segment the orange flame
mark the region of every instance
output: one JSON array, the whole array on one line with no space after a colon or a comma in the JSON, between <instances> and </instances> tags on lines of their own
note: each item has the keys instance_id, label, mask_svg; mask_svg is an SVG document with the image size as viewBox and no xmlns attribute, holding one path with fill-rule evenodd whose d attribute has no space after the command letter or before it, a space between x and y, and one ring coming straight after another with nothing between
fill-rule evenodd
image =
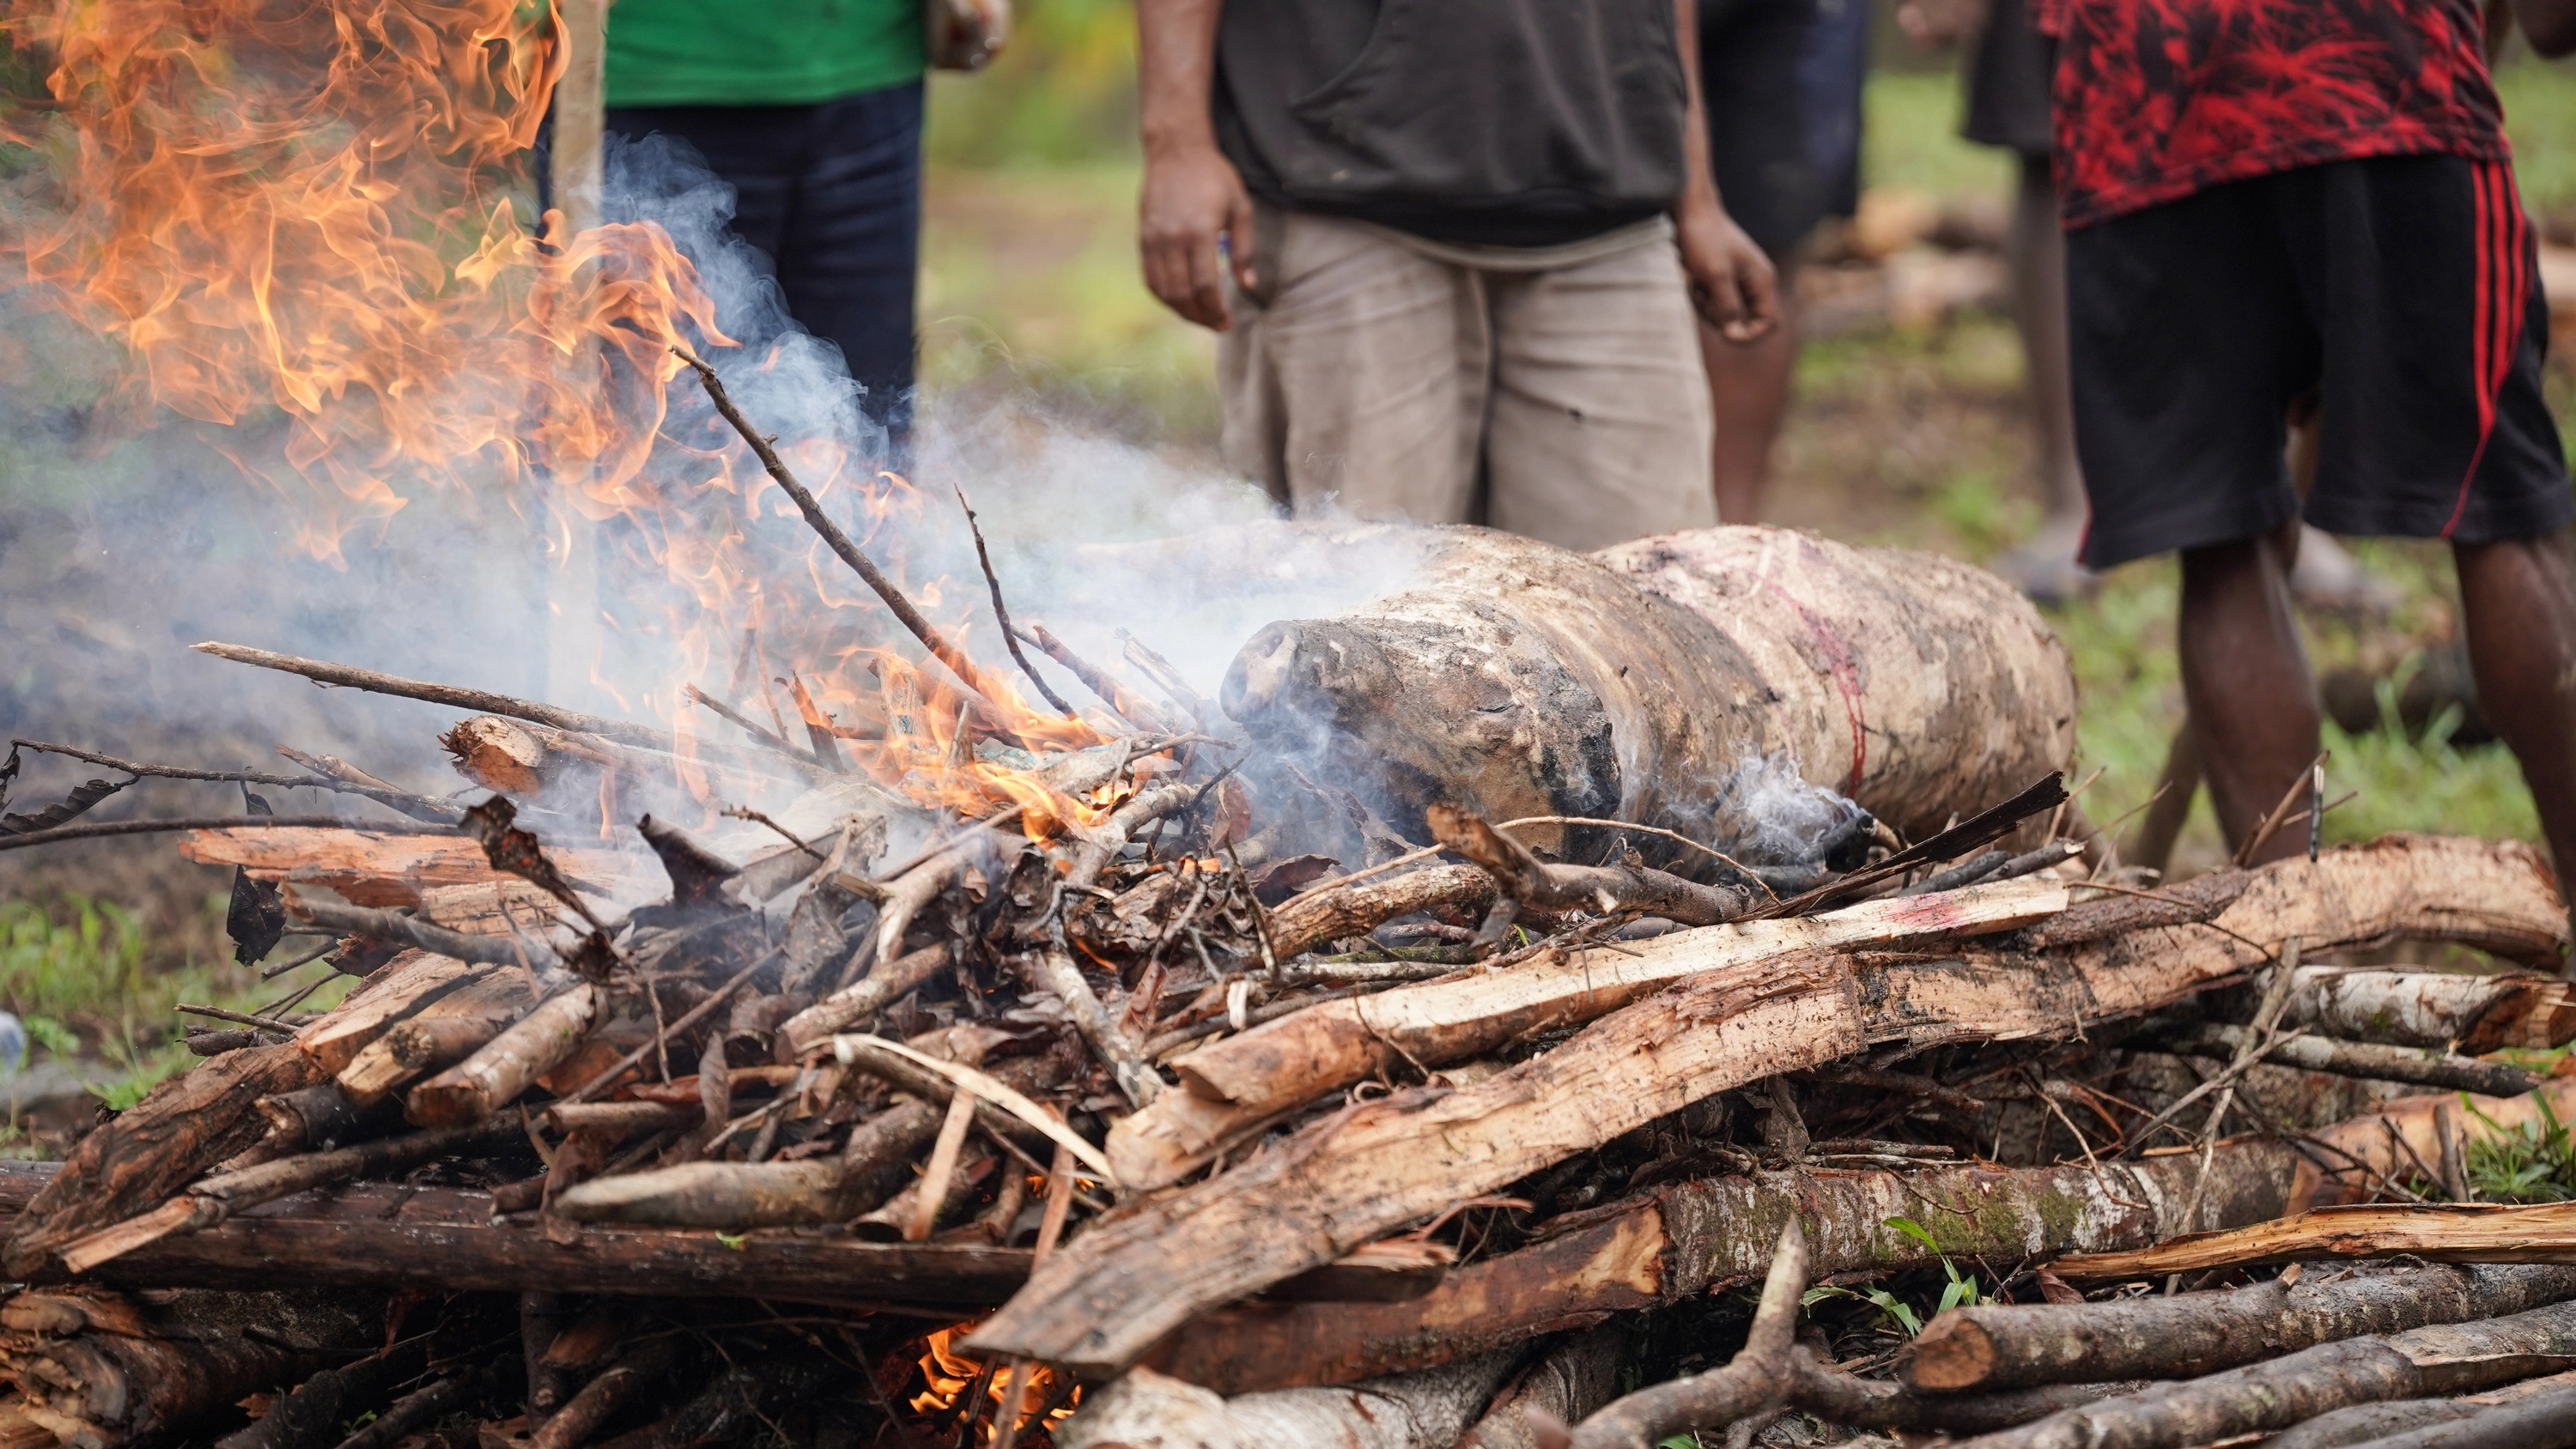
<instances>
[{"instance_id":1,"label":"orange flame","mask_svg":"<svg viewBox=\"0 0 2576 1449\"><path fill-rule=\"evenodd\" d=\"M876 610L878 602L812 539L789 560L754 545L754 528L786 512L774 485L690 395L687 427L673 427L674 345L731 348L694 266L656 224L609 224L570 234L558 212L529 230L529 152L565 58L544 5L486 0L0 0L0 25L17 51L45 62L50 102L0 108L0 140L31 147L41 162L0 217L0 256L21 268L25 292L119 349L130 362L109 410L137 428L163 408L208 429L215 447L288 500L298 547L335 563L354 530L385 527L415 489L498 490L566 561L608 535L591 526L617 519L619 563L667 583L675 618L605 620L611 630L656 636L665 680L635 702L668 720L768 598L764 666L809 681L821 731L844 741L861 770L921 804L981 814L1018 803L1032 836L1098 820L1114 797L1073 798L1037 777L1030 757L987 759L978 746L997 735L1030 747L1083 748L1105 738L1088 724L1037 711L1005 685L980 723L946 669L880 649L850 649L843 610ZM780 450L825 501L856 510L863 539L910 523L924 503L903 479L870 471L831 437L783 440ZM927 613L954 596L953 639L981 590L905 578L900 559L886 561ZM811 604L781 610L782 564L803 569ZM710 784L684 749L673 784L705 802Z\"/></svg>"},{"instance_id":2,"label":"orange flame","mask_svg":"<svg viewBox=\"0 0 2576 1449\"><path fill-rule=\"evenodd\" d=\"M927 1387L908 1401L915 1413L936 1414L951 1411L982 1371L982 1364L955 1355L951 1346L975 1326L971 1321L932 1332L918 1363ZM989 1402L978 1423L978 1443L992 1443L998 1436L998 1417L1009 1405L1014 1374L1026 1370L1029 1387L1019 1409L1023 1416L1032 1415L1048 1402L1060 1382L1057 1371L1044 1364L1005 1363L996 1367L984 1393ZM1070 1418L1080 1403L1081 1390L1076 1388L1065 1403L1051 1411L1044 1427L1050 1428Z\"/></svg>"}]
</instances>

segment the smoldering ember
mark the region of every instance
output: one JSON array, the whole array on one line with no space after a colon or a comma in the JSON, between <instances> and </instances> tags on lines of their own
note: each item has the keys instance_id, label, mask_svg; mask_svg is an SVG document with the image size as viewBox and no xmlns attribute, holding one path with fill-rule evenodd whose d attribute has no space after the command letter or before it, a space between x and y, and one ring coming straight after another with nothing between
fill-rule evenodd
<instances>
[{"instance_id":1,"label":"smoldering ember","mask_svg":"<svg viewBox=\"0 0 2576 1449\"><path fill-rule=\"evenodd\" d=\"M2567 901L2527 844L2420 833L2325 846L2317 776L2280 801L2235 863L2176 881L2122 863L2085 808L2067 651L2013 587L1964 563L1765 528L1698 529L1581 554L1480 529L1244 521L1159 539L1067 546L1035 581L986 544L1008 508L870 476L842 412L797 410L799 339L731 337L676 213L511 220L537 123L568 69L555 9L494 4L165 7L150 55L37 5L7 7L58 69L10 137L60 164L9 245L53 313L143 359L120 407L189 418L224 458L297 501L301 547L325 559L417 498L506 496L474 526L548 539L547 600L669 602L674 623L580 644L641 690L630 709L400 675L376 657L303 658L264 634L194 644L280 710L411 700L442 723L355 761L291 746L265 771L151 757L114 730L15 742L0 775L0 852L122 836L233 873L227 929L243 966L328 974L256 1010L189 1005L191 1068L60 1136L60 1161L0 1160L0 1449L699 1449L728 1443L1632 1448L1801 1425L1796 1442L2082 1446L2559 1444L2576 1410L2576 1205L2478 1202L2471 1166L2534 1143L2564 1154L2576 1078L2526 1067L2576 1036ZM1158 653L1158 612L1233 600L1217 672ZM238 46L261 105L208 106L207 36ZM180 781L239 788L239 812L121 814ZM548 625L542 602L459 656L507 656ZM1065 579L1135 579L1112 629ZM1281 592L1287 558L1344 566L1334 590ZM57 799L26 787L45 768L99 773ZM2283 831L2308 850L2248 866ZM417 792L434 764L469 788Z\"/></svg>"}]
</instances>

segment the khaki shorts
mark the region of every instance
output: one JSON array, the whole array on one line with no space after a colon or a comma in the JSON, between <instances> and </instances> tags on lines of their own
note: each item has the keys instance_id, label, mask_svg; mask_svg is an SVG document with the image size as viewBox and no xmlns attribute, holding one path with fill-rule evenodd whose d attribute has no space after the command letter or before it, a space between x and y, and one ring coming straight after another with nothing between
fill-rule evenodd
<instances>
[{"instance_id":1,"label":"khaki shorts","mask_svg":"<svg viewBox=\"0 0 2576 1449\"><path fill-rule=\"evenodd\" d=\"M1711 483L1712 414L1695 321L1668 221L1660 219L1573 247L1513 255L1437 247L1366 224L1302 213L1264 211L1255 254L1263 296L1231 291L1237 324L1219 343L1224 459L1302 515L1340 511L1367 519L1480 523L1586 550L1643 535L1716 523Z\"/></svg>"}]
</instances>

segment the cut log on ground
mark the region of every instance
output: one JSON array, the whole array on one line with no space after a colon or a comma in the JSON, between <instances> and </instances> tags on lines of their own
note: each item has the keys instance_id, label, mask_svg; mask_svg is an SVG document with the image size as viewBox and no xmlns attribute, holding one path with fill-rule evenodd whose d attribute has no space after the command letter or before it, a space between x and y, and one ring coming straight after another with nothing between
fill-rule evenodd
<instances>
[{"instance_id":1,"label":"cut log on ground","mask_svg":"<svg viewBox=\"0 0 2576 1449\"><path fill-rule=\"evenodd\" d=\"M1429 1295L1404 1303L1248 1303L1216 1309L1157 1346L1147 1362L1163 1372L1228 1393L1353 1380L1429 1365L1625 1312L1678 1303L1758 1279L1782 1224L1794 1217L1809 1235L1811 1271L1820 1279L1930 1267L1941 1257L1995 1263L2053 1256L2058 1243L2150 1245L2178 1229L2198 1174L2197 1159L2174 1155L2139 1162L2015 1169L1960 1165L1899 1172L1808 1169L1720 1177L1670 1184L1632 1203L1606 1205L1515 1252L1453 1269ZM2290 1175L2302 1159L2278 1140L2245 1138L2220 1143L2200 1208L2222 1222L2251 1222L2278 1215ZM1930 1244L1888 1225L1897 1216L1916 1222L1931 1236Z\"/></svg>"},{"instance_id":2,"label":"cut log on ground","mask_svg":"<svg viewBox=\"0 0 2576 1449\"><path fill-rule=\"evenodd\" d=\"M1615 1397L1629 1336L1625 1325L1607 1324L1565 1337L1516 1372L1477 1421L1459 1441L1458 1449L1537 1449L1537 1423L1550 1419L1566 1423L1579 1421Z\"/></svg>"},{"instance_id":3,"label":"cut log on ground","mask_svg":"<svg viewBox=\"0 0 2576 1449\"><path fill-rule=\"evenodd\" d=\"M2083 1304L1986 1305L1953 1309L1934 1317L1899 1363L1902 1381L1920 1390L1950 1393L2103 1378L2189 1378L2340 1339L2511 1314L2576 1297L2576 1268L2533 1266L2435 1266L2351 1276L2310 1275L2292 1283L2276 1279L2233 1290Z\"/></svg>"},{"instance_id":4,"label":"cut log on ground","mask_svg":"<svg viewBox=\"0 0 2576 1449\"><path fill-rule=\"evenodd\" d=\"M2260 960L2246 933L2174 926L2038 959L1993 953L1934 960L1803 951L1752 967L1705 973L1596 1022L1563 1046L1466 1089L1414 1089L1346 1110L1208 1182L1094 1229L1050 1260L1020 1295L974 1333L970 1348L1109 1373L1132 1364L1162 1337L1208 1309L1349 1253L1383 1232L1588 1149L1711 1093L1897 1040L1917 1045L2050 1034L2076 1023L2157 1008ZM2567 920L2536 854L2521 845L2485 848L2403 837L2266 867L2222 918L2322 946L2400 933L2472 932L2479 940L2556 949ZM2452 877L2492 883L2473 919L2462 920ZM1175 1256L1195 1266L1184 1280L1167 1272Z\"/></svg>"},{"instance_id":5,"label":"cut log on ground","mask_svg":"<svg viewBox=\"0 0 2576 1449\"><path fill-rule=\"evenodd\" d=\"M1435 796L1493 820L1549 815L1615 818L1687 832L1704 831L1740 767L1779 757L1916 839L2065 767L2073 746L2074 690L2063 647L2026 601L1991 575L1928 555L1849 548L1783 529L1715 528L1645 539L1587 556L1491 531L1442 529L1415 586L1334 617L1273 623L1252 638L1229 668L1219 702L1258 739L1323 754L1333 775L1374 786L1390 822L1414 839ZM1560 827L1525 842L1559 859L1597 858L1587 829ZM1673 869L1665 850L1640 840L1648 864Z\"/></svg>"},{"instance_id":6,"label":"cut log on ground","mask_svg":"<svg viewBox=\"0 0 2576 1449\"><path fill-rule=\"evenodd\" d=\"M2520 1314L2328 1343L2253 1365L2071 1409L2027 1425L1967 1441L1977 1449L2177 1449L2245 1435L2276 1431L2354 1404L2455 1393L2511 1382L2576 1361L2576 1303L2562 1303Z\"/></svg>"},{"instance_id":7,"label":"cut log on ground","mask_svg":"<svg viewBox=\"0 0 2576 1449\"><path fill-rule=\"evenodd\" d=\"M2316 1259L2381 1257L2401 1253L2430 1261L2576 1264L2576 1202L2526 1205L2476 1204L2389 1204L2328 1207L2292 1218L2225 1231L2196 1233L2138 1252L2068 1256L2052 1266L2062 1277L2090 1279L2142 1278L2226 1266L2258 1266Z\"/></svg>"}]
</instances>

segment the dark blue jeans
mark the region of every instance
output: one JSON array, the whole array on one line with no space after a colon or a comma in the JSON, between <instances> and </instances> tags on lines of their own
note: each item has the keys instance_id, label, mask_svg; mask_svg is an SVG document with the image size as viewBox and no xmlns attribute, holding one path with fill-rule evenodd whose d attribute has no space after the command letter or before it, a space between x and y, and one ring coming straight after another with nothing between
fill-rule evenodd
<instances>
[{"instance_id":1,"label":"dark blue jeans","mask_svg":"<svg viewBox=\"0 0 2576 1449\"><path fill-rule=\"evenodd\" d=\"M768 259L792 316L816 337L838 344L870 417L889 428L898 451L909 431L916 356L914 321L921 210L922 84L916 82L815 104L768 106L667 106L609 109L606 129L635 140L656 132L687 143L737 195L733 231Z\"/></svg>"}]
</instances>

